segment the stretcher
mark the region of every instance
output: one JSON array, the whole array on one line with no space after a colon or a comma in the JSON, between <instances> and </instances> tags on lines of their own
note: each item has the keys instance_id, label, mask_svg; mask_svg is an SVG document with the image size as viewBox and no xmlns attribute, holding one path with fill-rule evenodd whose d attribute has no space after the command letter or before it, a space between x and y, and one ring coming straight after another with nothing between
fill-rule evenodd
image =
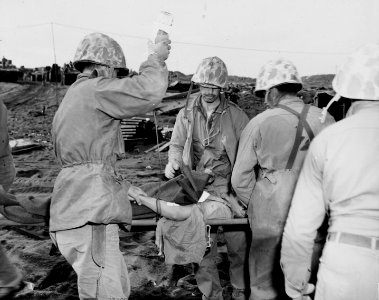
<instances>
[{"instance_id":1,"label":"stretcher","mask_svg":"<svg viewBox=\"0 0 379 300\"><path fill-rule=\"evenodd\" d=\"M229 225L248 225L248 219L246 218L236 218L234 219L226 219L228 220L222 219L217 219L209 220L205 223L208 225L214 226L216 225L220 226ZM138 220L133 220L131 226L138 226L142 227L147 226L156 226L157 222L155 219L140 219Z\"/></svg>"},{"instance_id":2,"label":"stretcher","mask_svg":"<svg viewBox=\"0 0 379 300\"><path fill-rule=\"evenodd\" d=\"M249 225L248 218L236 218L232 219L214 219L206 221L206 225L211 225L211 232L216 232L218 227L219 226L223 226L223 231L239 231L248 229ZM128 229L128 231L133 232L139 232L155 230L157 224L157 220L149 218L150 219L143 219L133 220L131 225Z\"/></svg>"},{"instance_id":3,"label":"stretcher","mask_svg":"<svg viewBox=\"0 0 379 300\"><path fill-rule=\"evenodd\" d=\"M30 212L25 209L21 204L16 206L18 199L14 195L2 193L2 197L0 203L1 204L6 206L0 206L0 227L6 226L8 225L20 227L25 226L47 226L49 218L47 214L48 210L46 199L40 199L42 203L38 202L35 206L37 208ZM133 231L145 231L154 230L158 220L156 212L143 205L142 206L132 203L133 218L132 223L127 226L127 229ZM233 219L214 219L206 221L206 225L232 227L244 226L248 225L248 218L235 218ZM10 210L12 209L17 209L14 211ZM39 205L43 203L46 205Z\"/></svg>"}]
</instances>

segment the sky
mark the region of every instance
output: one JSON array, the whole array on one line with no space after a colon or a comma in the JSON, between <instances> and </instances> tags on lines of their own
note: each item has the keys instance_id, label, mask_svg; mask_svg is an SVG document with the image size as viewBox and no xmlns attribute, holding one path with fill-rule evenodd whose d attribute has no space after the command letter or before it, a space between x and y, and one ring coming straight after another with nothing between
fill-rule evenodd
<instances>
[{"instance_id":1,"label":"sky","mask_svg":"<svg viewBox=\"0 0 379 300\"><path fill-rule=\"evenodd\" d=\"M379 0L0 0L0 56L11 60L15 66L37 67L50 65L56 61L60 65L72 61L78 44L85 35L94 32L102 32L114 38L122 47L129 69L138 70L139 66L147 57L147 41L152 34L154 21L161 10L172 13L174 20L171 34L172 46L170 57L167 61L168 69L189 74L193 73L202 59L211 56L219 56L226 64L230 75L256 77L262 65L269 60L283 57L293 61L301 75L327 74L336 72L337 68L355 48L370 42L379 42Z\"/></svg>"}]
</instances>

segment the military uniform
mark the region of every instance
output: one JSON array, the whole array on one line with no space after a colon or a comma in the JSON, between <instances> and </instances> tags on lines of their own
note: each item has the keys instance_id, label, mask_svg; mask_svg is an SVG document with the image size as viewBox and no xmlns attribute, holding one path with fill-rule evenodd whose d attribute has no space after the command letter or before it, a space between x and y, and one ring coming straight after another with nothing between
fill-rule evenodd
<instances>
[{"instance_id":1,"label":"military uniform","mask_svg":"<svg viewBox=\"0 0 379 300\"><path fill-rule=\"evenodd\" d=\"M0 100L0 170L0 184L6 192L8 191L14 179L15 175L15 168L9 144L9 139L7 123L7 110L2 100ZM10 262L0 244L0 298L15 289L19 286L22 279L22 275L20 271L16 269L14 265Z\"/></svg>"},{"instance_id":2,"label":"military uniform","mask_svg":"<svg viewBox=\"0 0 379 300\"><path fill-rule=\"evenodd\" d=\"M379 268L379 172L379 140L378 136L379 132L379 44L362 47L353 54L337 73L333 81L333 87L337 94L333 101L342 97L356 99L350 108L346 118L327 128L316 137L311 145L298 181L284 233L281 254L281 262L286 281L286 293L293 298L299 298L307 288L312 250L317 229L321 224L326 214L329 215L328 239L321 258L315 297L316 300L351 300L360 299L375 300L378 296Z\"/></svg>"},{"instance_id":3,"label":"military uniform","mask_svg":"<svg viewBox=\"0 0 379 300\"><path fill-rule=\"evenodd\" d=\"M178 114L172 136L169 154L169 162L183 163L191 168L210 174L210 179L204 190L218 198L218 202L212 201L214 205L208 207L205 218L233 218L233 213L228 202L228 196L231 192L230 185L230 179L236 155L240 133L248 122L248 116L236 105L226 100L222 93L219 105L209 117L202 107L201 96L191 102L183 109ZM247 254L246 232L237 232L225 232L230 263L230 279L237 299L245 299L247 268L246 260ZM223 299L221 286L215 259L217 252L216 234L212 235L214 242L210 250L204 257L196 274L197 285L203 294L203 299ZM227 73L225 64L217 57L204 59L193 76L192 81L200 84L223 87L227 80Z\"/></svg>"},{"instance_id":4,"label":"military uniform","mask_svg":"<svg viewBox=\"0 0 379 300\"><path fill-rule=\"evenodd\" d=\"M107 299L112 297L119 298L129 298L130 286L126 265L119 248L118 223L130 224L132 215L128 194L129 183L123 181L115 171L116 156L124 151L120 127L121 119L143 114L154 109L164 96L168 83L168 73L166 65L154 55L150 55L147 61L140 66L140 75L123 79L100 77L91 78L89 74L82 73L67 92L53 120L52 133L56 157L62 168L56 179L50 207L50 229L52 238L67 261L72 265L78 276L78 287L80 299L89 298ZM114 40L104 35L96 33L85 37L79 47L74 64L77 69L83 70L82 63L88 61L105 64L112 68L125 68L125 59L121 49Z\"/></svg>"},{"instance_id":5,"label":"military uniform","mask_svg":"<svg viewBox=\"0 0 379 300\"><path fill-rule=\"evenodd\" d=\"M304 104L302 100L290 94L285 94L278 105L265 111L253 118L242 132L236 161L232 176L232 185L238 196L243 202L248 203L248 215L252 233L252 242L250 250L249 261L251 300L280 299L284 293L284 284L279 264L279 256L281 238L297 179L307 150L313 136L318 134L324 128L335 121L329 114L326 123L320 124L321 109ZM256 91L269 89L282 83L297 84L301 89L301 81L293 64L284 60L278 60L267 63L258 77Z\"/></svg>"}]
</instances>

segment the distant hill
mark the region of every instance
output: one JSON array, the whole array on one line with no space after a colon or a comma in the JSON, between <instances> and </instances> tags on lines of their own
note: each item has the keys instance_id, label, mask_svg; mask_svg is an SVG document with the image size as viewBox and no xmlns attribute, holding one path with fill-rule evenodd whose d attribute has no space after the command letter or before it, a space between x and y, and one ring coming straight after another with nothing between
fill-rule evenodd
<instances>
[{"instance_id":1,"label":"distant hill","mask_svg":"<svg viewBox=\"0 0 379 300\"><path fill-rule=\"evenodd\" d=\"M331 84L334 77L334 74L321 74L319 75L303 76L302 79L304 84L304 88L313 88L320 87L331 88ZM229 81L235 83L240 83L255 84L256 80L255 78L236 76L232 75L230 76L229 77Z\"/></svg>"},{"instance_id":2,"label":"distant hill","mask_svg":"<svg viewBox=\"0 0 379 300\"><path fill-rule=\"evenodd\" d=\"M334 74L321 74L319 75L303 76L302 79L304 83L304 87L307 88L313 88L320 87L331 88L331 84L334 77ZM231 76L228 76L229 82L243 84L255 84L256 80L255 78L246 77L233 75L229 75ZM191 80L192 76L192 74L186 75L179 71L172 71L172 74L179 80L187 81Z\"/></svg>"},{"instance_id":3,"label":"distant hill","mask_svg":"<svg viewBox=\"0 0 379 300\"><path fill-rule=\"evenodd\" d=\"M245 77L238 76L232 75L230 75L228 76L229 82L238 83L243 84L241 83L250 84L255 84L256 80L255 78Z\"/></svg>"},{"instance_id":4,"label":"distant hill","mask_svg":"<svg viewBox=\"0 0 379 300\"><path fill-rule=\"evenodd\" d=\"M306 76L302 77L303 83L304 81L305 88L313 88L320 87L331 88L332 86L332 81L335 75L333 74L324 74L320 75L316 75Z\"/></svg>"}]
</instances>

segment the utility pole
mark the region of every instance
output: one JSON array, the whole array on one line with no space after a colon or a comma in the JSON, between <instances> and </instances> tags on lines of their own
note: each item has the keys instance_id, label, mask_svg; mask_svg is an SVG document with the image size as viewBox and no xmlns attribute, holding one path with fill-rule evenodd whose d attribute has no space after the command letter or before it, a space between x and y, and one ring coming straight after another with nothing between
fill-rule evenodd
<instances>
[{"instance_id":1,"label":"utility pole","mask_svg":"<svg viewBox=\"0 0 379 300\"><path fill-rule=\"evenodd\" d=\"M57 71L58 66L56 60L55 42L54 35L53 22L50 23L51 27L52 38L53 48L54 59L55 69L55 95L56 105L59 106L58 98L58 94L57 89L58 88L57 83L57 75L58 69Z\"/></svg>"}]
</instances>

